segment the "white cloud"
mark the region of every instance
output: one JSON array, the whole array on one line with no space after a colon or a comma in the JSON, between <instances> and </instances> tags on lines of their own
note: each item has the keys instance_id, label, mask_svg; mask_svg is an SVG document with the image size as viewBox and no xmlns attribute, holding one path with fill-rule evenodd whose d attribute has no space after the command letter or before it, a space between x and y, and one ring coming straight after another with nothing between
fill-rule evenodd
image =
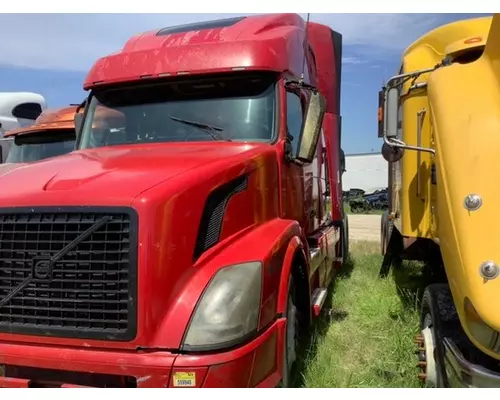
<instances>
[{"instance_id":1,"label":"white cloud","mask_svg":"<svg viewBox=\"0 0 500 400\"><path fill-rule=\"evenodd\" d=\"M343 56L342 59L342 63L347 64L353 64L355 65L360 64L364 64L368 61L357 57L349 56Z\"/></svg>"},{"instance_id":2,"label":"white cloud","mask_svg":"<svg viewBox=\"0 0 500 400\"><path fill-rule=\"evenodd\" d=\"M23 67L87 71L97 58L119 50L130 37L138 33L167 26L197 21L228 17L242 14L0 14L0 35L3 39L0 54L0 64ZM311 14L311 20L326 24L342 34L345 47L343 63L348 64L358 64L384 55L401 51L423 32L437 24L438 16L429 15L403 14Z\"/></svg>"},{"instance_id":3,"label":"white cloud","mask_svg":"<svg viewBox=\"0 0 500 400\"><path fill-rule=\"evenodd\" d=\"M338 32L342 33L345 44L355 46L370 47L376 50L384 50L401 51L422 34L433 27L439 25L442 20L443 15L433 14L315 14L313 20L329 25Z\"/></svg>"}]
</instances>

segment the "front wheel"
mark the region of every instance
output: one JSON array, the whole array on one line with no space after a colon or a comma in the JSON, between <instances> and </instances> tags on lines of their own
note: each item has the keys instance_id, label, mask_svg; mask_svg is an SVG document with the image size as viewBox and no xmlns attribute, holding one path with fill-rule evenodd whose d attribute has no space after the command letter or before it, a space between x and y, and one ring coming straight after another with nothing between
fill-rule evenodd
<instances>
[{"instance_id":1,"label":"front wheel","mask_svg":"<svg viewBox=\"0 0 500 400\"><path fill-rule=\"evenodd\" d=\"M293 371L297 357L298 338L299 328L298 311L296 305L296 297L295 299L296 292L293 277L290 277L289 281L287 299L287 307L285 315L286 321L286 326L283 355L282 381L280 387L287 388L292 386Z\"/></svg>"},{"instance_id":2,"label":"front wheel","mask_svg":"<svg viewBox=\"0 0 500 400\"><path fill-rule=\"evenodd\" d=\"M443 335L447 326L457 318L456 311L449 287L445 284L432 284L427 287L422 298L421 309L421 319L420 324L421 334L417 336L419 363L421 367L421 372L420 377L427 387L445 388L449 386L446 372L444 354Z\"/></svg>"}]
</instances>

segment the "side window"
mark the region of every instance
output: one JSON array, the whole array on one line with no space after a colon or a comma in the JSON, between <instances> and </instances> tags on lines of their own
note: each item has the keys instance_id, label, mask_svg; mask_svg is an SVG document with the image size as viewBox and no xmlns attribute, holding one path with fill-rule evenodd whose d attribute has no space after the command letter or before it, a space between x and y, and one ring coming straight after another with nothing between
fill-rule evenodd
<instances>
[{"instance_id":1,"label":"side window","mask_svg":"<svg viewBox=\"0 0 500 400\"><path fill-rule=\"evenodd\" d=\"M37 103L22 103L13 108L12 115L17 118L35 120L43 112L41 105Z\"/></svg>"},{"instance_id":2,"label":"side window","mask_svg":"<svg viewBox=\"0 0 500 400\"><path fill-rule=\"evenodd\" d=\"M299 96L295 93L287 92L287 132L290 137L291 149L293 155L296 152L303 121L303 113L301 101Z\"/></svg>"}]
</instances>

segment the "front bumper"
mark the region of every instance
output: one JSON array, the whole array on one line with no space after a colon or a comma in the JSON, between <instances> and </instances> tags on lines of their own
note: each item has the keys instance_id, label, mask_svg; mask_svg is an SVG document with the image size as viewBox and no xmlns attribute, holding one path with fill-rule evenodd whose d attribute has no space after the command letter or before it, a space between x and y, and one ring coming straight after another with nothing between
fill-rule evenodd
<instances>
[{"instance_id":1,"label":"front bumper","mask_svg":"<svg viewBox=\"0 0 500 400\"><path fill-rule=\"evenodd\" d=\"M228 352L206 355L179 355L164 351L145 352L124 352L78 348L66 348L8 343L0 343L0 388L15 387L100 387L113 386L162 388L169 387L276 387L281 379L282 353L285 330L285 319L279 319L262 334L249 343Z\"/></svg>"},{"instance_id":2,"label":"front bumper","mask_svg":"<svg viewBox=\"0 0 500 400\"><path fill-rule=\"evenodd\" d=\"M467 361L456 345L448 338L444 338L445 362L446 370L448 378L449 386L455 388L500 388L500 374L480 366Z\"/></svg>"}]
</instances>

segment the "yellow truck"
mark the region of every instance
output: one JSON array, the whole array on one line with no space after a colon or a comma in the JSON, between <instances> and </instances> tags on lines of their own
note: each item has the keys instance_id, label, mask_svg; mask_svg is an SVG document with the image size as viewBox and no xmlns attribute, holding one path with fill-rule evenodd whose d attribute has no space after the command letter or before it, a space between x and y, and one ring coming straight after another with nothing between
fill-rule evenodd
<instances>
[{"instance_id":1,"label":"yellow truck","mask_svg":"<svg viewBox=\"0 0 500 400\"><path fill-rule=\"evenodd\" d=\"M382 216L381 237L381 250L384 257L380 272L381 276L387 276L392 268L402 267L402 260L418 260L432 270L434 278L425 290L421 299L420 333L416 340L420 377L428 387L500 387L500 13L489 17L468 19L444 25L425 34L408 47L403 55L399 73L388 80L379 94L379 137L383 138L382 154L389 164L389 210Z\"/></svg>"}]
</instances>

